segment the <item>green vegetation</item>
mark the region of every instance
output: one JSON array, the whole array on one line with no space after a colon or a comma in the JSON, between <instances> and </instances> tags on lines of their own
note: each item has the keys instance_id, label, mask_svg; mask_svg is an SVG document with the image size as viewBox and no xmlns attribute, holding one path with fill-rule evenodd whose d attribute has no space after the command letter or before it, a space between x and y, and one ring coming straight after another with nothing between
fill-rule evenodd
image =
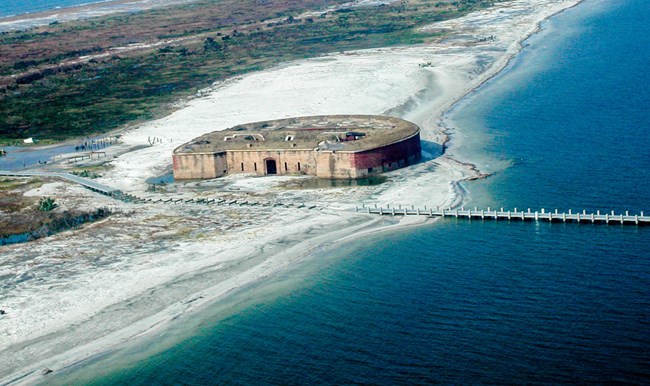
<instances>
[{"instance_id":1,"label":"green vegetation","mask_svg":"<svg viewBox=\"0 0 650 386\"><path fill-rule=\"evenodd\" d=\"M38 206L39 210L45 212L52 211L57 206L54 199L49 197L44 197L40 199Z\"/></svg>"},{"instance_id":2,"label":"green vegetation","mask_svg":"<svg viewBox=\"0 0 650 386\"><path fill-rule=\"evenodd\" d=\"M255 0L222 0L201 2L180 7L157 9L133 15L120 15L71 23L64 23L18 33L3 34L0 38L0 84L0 143L14 143L16 139L31 137L48 140L59 140L108 131L125 124L138 122L167 114L173 101L192 95L217 80L252 71L268 68L279 63L338 51L422 43L438 36L421 32L416 28L440 20L457 17L472 10L493 4L491 0L424 1L404 1L388 6L349 8L321 14L317 17L298 18L301 11L344 2L340 0L303 1L300 10L279 0L270 0L271 6L260 7ZM77 60L79 56L106 53L117 44L140 43L145 41L150 44L142 48L85 60ZM219 7L221 13L209 15L215 20L207 18L205 7ZM177 37L154 46L150 43Z\"/></svg>"},{"instance_id":3,"label":"green vegetation","mask_svg":"<svg viewBox=\"0 0 650 386\"><path fill-rule=\"evenodd\" d=\"M85 170L77 171L71 171L70 173L74 175L86 178L90 178L93 179L101 177L101 175L95 172L89 170L83 169Z\"/></svg>"},{"instance_id":4,"label":"green vegetation","mask_svg":"<svg viewBox=\"0 0 650 386\"><path fill-rule=\"evenodd\" d=\"M111 209L101 208L89 211L82 211L74 209L66 209L65 204L61 210L53 211L58 206L52 197L44 197L37 201L35 197L24 195L27 191L40 187L44 181L37 178L1 178L0 183L0 246L9 243L26 241L53 234L61 231L78 227L85 223L100 220L112 214Z\"/></svg>"},{"instance_id":5,"label":"green vegetation","mask_svg":"<svg viewBox=\"0 0 650 386\"><path fill-rule=\"evenodd\" d=\"M87 223L101 220L111 215L112 211L108 208L99 208L89 212L67 211L60 213L48 212L29 215L25 214L17 214L8 218L0 217L0 245L2 245L33 240L51 235L67 230L77 228Z\"/></svg>"}]
</instances>

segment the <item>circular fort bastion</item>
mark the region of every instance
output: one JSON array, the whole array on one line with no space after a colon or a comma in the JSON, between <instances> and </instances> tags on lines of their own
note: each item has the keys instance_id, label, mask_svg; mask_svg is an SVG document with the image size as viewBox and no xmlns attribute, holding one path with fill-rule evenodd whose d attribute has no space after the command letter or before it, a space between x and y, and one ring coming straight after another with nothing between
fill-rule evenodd
<instances>
[{"instance_id":1,"label":"circular fort bastion","mask_svg":"<svg viewBox=\"0 0 650 386\"><path fill-rule=\"evenodd\" d=\"M261 175L311 175L327 179L357 179L406 166L416 162L421 158L420 131L418 126L405 120L393 117L369 115L329 115L290 118L242 124L225 130L208 133L178 147L173 151L173 173L175 179L210 179L236 173L245 173Z\"/></svg>"}]
</instances>

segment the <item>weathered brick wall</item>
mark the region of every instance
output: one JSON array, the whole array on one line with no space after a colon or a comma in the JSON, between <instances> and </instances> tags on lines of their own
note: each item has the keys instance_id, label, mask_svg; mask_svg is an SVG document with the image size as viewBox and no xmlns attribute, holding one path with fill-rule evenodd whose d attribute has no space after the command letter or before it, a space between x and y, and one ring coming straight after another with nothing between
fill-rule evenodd
<instances>
[{"instance_id":1,"label":"weathered brick wall","mask_svg":"<svg viewBox=\"0 0 650 386\"><path fill-rule=\"evenodd\" d=\"M417 162L421 156L420 138L417 134L400 142L366 151L356 153L329 151L299 150L239 150L216 154L173 154L174 178L179 179L206 179L219 177L225 174L242 173L248 173L262 175L268 174L266 159L275 160L276 168L276 174L281 175L307 174L330 179L349 179L362 178L375 173L400 168Z\"/></svg>"},{"instance_id":2,"label":"weathered brick wall","mask_svg":"<svg viewBox=\"0 0 650 386\"><path fill-rule=\"evenodd\" d=\"M259 175L267 175L266 160L269 159L275 160L277 175L294 174L314 174L315 166L315 159L313 150L245 150L243 151L232 151L227 153L228 173L251 173Z\"/></svg>"},{"instance_id":3,"label":"weathered brick wall","mask_svg":"<svg viewBox=\"0 0 650 386\"><path fill-rule=\"evenodd\" d=\"M402 167L415 163L421 158L421 149L419 133L418 134L403 141L379 148L354 154L352 161L352 168L357 169L361 174L365 169L365 173L372 173L396 169Z\"/></svg>"},{"instance_id":4,"label":"weathered brick wall","mask_svg":"<svg viewBox=\"0 0 650 386\"><path fill-rule=\"evenodd\" d=\"M227 169L225 157L224 153L210 154L200 153L202 154L173 154L173 171L175 179L209 179L219 177L223 175L223 171Z\"/></svg>"},{"instance_id":5,"label":"weathered brick wall","mask_svg":"<svg viewBox=\"0 0 650 386\"><path fill-rule=\"evenodd\" d=\"M352 162L353 158L353 153L325 151L320 152L316 152L317 171L316 174L319 178L336 179L353 179L362 177L354 167Z\"/></svg>"}]
</instances>

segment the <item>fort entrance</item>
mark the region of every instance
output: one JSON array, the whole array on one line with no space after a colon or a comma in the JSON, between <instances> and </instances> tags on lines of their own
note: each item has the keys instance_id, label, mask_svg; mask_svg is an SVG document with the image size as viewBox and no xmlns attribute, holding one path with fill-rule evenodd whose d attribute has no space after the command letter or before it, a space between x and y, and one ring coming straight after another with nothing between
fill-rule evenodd
<instances>
[{"instance_id":1,"label":"fort entrance","mask_svg":"<svg viewBox=\"0 0 650 386\"><path fill-rule=\"evenodd\" d=\"M268 159L264 162L266 162L266 174L269 175L276 175L277 173L277 168L276 161L273 159Z\"/></svg>"}]
</instances>

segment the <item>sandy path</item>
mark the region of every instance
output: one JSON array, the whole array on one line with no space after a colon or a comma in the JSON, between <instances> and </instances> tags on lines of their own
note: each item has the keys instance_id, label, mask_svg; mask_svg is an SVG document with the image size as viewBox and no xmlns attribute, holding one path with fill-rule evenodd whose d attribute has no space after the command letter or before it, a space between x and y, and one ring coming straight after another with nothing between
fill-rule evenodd
<instances>
[{"instance_id":1,"label":"sandy path","mask_svg":"<svg viewBox=\"0 0 650 386\"><path fill-rule=\"evenodd\" d=\"M123 145L111 148L112 153L131 147L147 145L151 136L163 141L119 156L112 163L114 170L100 182L146 196L145 179L169 169L172 148L205 132L223 129L243 122L303 115L360 113L365 114L387 113L409 119L421 125L426 160L418 165L388 174L390 182L373 187L299 191L277 189L286 177L247 178L233 177L181 192L188 195L198 188L207 194L252 196L267 200L288 200L318 204L319 210L273 208L165 207L116 204L65 184L47 184L32 194L74 193L68 205L103 204L116 206L124 212L81 231L69 232L32 243L1 248L0 277L6 278L0 290L0 306L9 312L0 319L0 383L39 381L43 366L57 371L128 342L134 337L158 332L180 314L193 312L239 287L250 285L303 259L320 246L340 242L345 236L375 230L388 225L374 217L349 212L350 207L363 203L445 206L460 204L457 182L478 172L448 156L439 157L440 144L448 135L440 125L441 115L454 103L503 68L520 47L520 41L534 32L543 19L576 4L579 0L517 0L503 3L492 9L427 27L454 31L449 39L432 45L362 51L305 60L219 83L168 117L142 125L125 133Z\"/></svg>"}]
</instances>

